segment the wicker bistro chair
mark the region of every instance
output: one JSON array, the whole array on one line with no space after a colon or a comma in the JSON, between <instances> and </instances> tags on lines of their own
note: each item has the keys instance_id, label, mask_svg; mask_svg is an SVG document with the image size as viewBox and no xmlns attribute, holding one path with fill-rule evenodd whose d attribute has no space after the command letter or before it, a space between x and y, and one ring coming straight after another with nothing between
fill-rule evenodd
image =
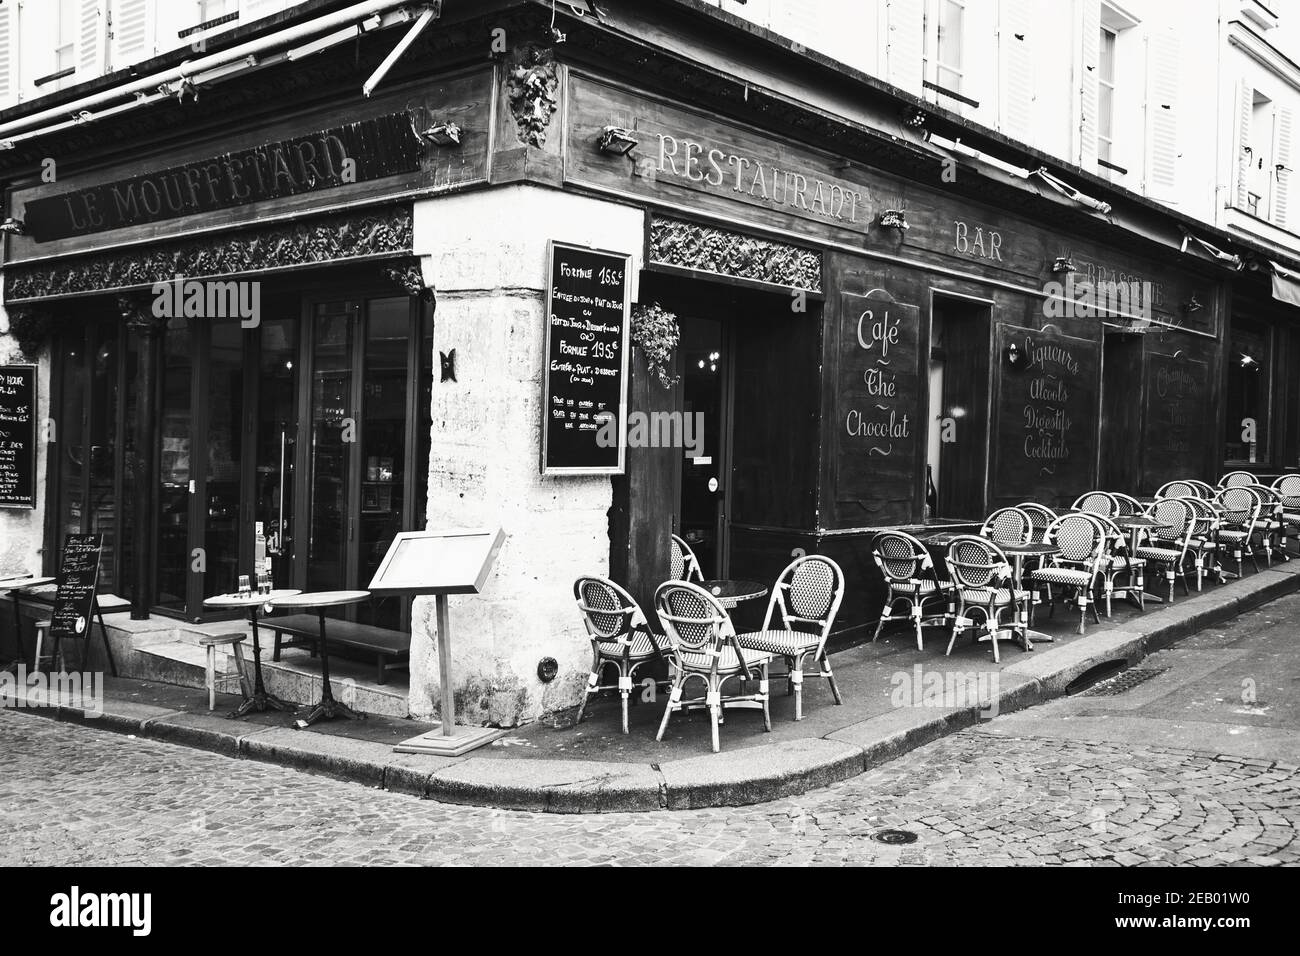
<instances>
[{"instance_id":1,"label":"wicker bistro chair","mask_svg":"<svg viewBox=\"0 0 1300 956\"><path fill-rule=\"evenodd\" d=\"M1258 479L1253 473L1246 471L1231 471L1223 475L1219 481L1218 486L1219 491L1230 487L1239 487L1252 485L1256 484Z\"/></svg>"},{"instance_id":2,"label":"wicker bistro chair","mask_svg":"<svg viewBox=\"0 0 1300 956\"><path fill-rule=\"evenodd\" d=\"M1192 486L1198 493L1196 496L1204 500L1212 500L1216 496L1218 489L1203 481L1196 479L1185 479L1185 483Z\"/></svg>"},{"instance_id":3,"label":"wicker bistro chair","mask_svg":"<svg viewBox=\"0 0 1300 956\"><path fill-rule=\"evenodd\" d=\"M1154 495L1156 499L1183 497L1206 497L1198 483L1190 480L1175 480L1167 483L1159 488ZM1210 496L1217 493L1217 489Z\"/></svg>"},{"instance_id":4,"label":"wicker bistro chair","mask_svg":"<svg viewBox=\"0 0 1300 956\"><path fill-rule=\"evenodd\" d=\"M671 714L678 710L705 707L710 712L713 752L719 752L719 726L723 721L723 706L761 708L765 730L771 731L769 703L769 665L774 655L767 652L742 648L728 614L713 596L697 585L683 581L668 581L660 585L655 594L656 611L672 644L676 667L671 692L656 739L661 741ZM758 672L758 693L723 696L722 686L729 678L755 679L754 670ZM682 694L685 683L694 677L699 679L707 686L704 700L683 701Z\"/></svg>"},{"instance_id":5,"label":"wicker bistro chair","mask_svg":"<svg viewBox=\"0 0 1300 956\"><path fill-rule=\"evenodd\" d=\"M1186 595L1191 593L1186 580L1201 573L1195 559L1200 552L1194 544L1200 510L1185 499L1176 497L1162 499L1152 504L1147 515L1169 527L1152 529L1140 536L1136 556L1145 559L1149 565L1160 565L1168 585L1167 601L1173 603L1175 579L1181 578Z\"/></svg>"},{"instance_id":6,"label":"wicker bistro chair","mask_svg":"<svg viewBox=\"0 0 1300 956\"><path fill-rule=\"evenodd\" d=\"M1282 555L1283 560L1289 560L1290 556L1286 550L1286 533L1287 527L1284 517L1284 507L1281 493L1272 487L1256 484L1249 486L1262 500L1260 514L1256 527L1256 533L1260 539L1267 565L1271 566L1272 557L1275 551Z\"/></svg>"},{"instance_id":7,"label":"wicker bistro chair","mask_svg":"<svg viewBox=\"0 0 1300 956\"><path fill-rule=\"evenodd\" d=\"M1072 505L1075 510L1100 515L1108 518L1112 518L1120 514L1121 509L1119 503L1110 493L1102 491L1090 491L1080 496Z\"/></svg>"},{"instance_id":8,"label":"wicker bistro chair","mask_svg":"<svg viewBox=\"0 0 1300 956\"><path fill-rule=\"evenodd\" d=\"M1145 506L1134 497L1124 493L1116 492L1110 492L1111 497L1116 500L1119 510L1116 516L1121 517L1125 517L1142 515L1146 510Z\"/></svg>"},{"instance_id":9,"label":"wicker bistro chair","mask_svg":"<svg viewBox=\"0 0 1300 956\"><path fill-rule=\"evenodd\" d=\"M948 602L948 611L953 607L950 601L952 583L938 577L932 558L922 541L902 531L887 531L879 533L874 540L872 551L873 557L884 578L887 588L886 602L872 640L873 644L878 639L886 623L890 622L895 602L906 602L915 630L918 650L923 650L922 628L928 623L947 624L947 616L926 619L922 611L927 601L942 599Z\"/></svg>"},{"instance_id":10,"label":"wicker bistro chair","mask_svg":"<svg viewBox=\"0 0 1300 956\"><path fill-rule=\"evenodd\" d=\"M1218 533L1221 523L1221 513L1215 502L1199 498L1179 498L1192 508L1195 515L1190 533L1189 546L1196 569L1196 589L1202 591L1204 578L1213 575L1220 584L1224 582L1223 572L1218 559L1220 548Z\"/></svg>"},{"instance_id":11,"label":"wicker bistro chair","mask_svg":"<svg viewBox=\"0 0 1300 956\"><path fill-rule=\"evenodd\" d=\"M775 582L761 631L738 634L737 641L743 649L770 653L783 659L787 668L787 685L794 695L796 721L802 720L802 690L804 661L810 659L819 666L820 675L827 679L836 704L843 704L827 655L825 645L844 595L844 575L837 563L822 555L807 555L797 559L787 566Z\"/></svg>"},{"instance_id":12,"label":"wicker bistro chair","mask_svg":"<svg viewBox=\"0 0 1300 956\"><path fill-rule=\"evenodd\" d=\"M628 718L629 697L632 690L634 671L642 665L656 659L668 660L672 670L668 639L651 631L644 613L629 593L614 582L601 577L580 577L574 584L575 597L592 643L593 663L586 690L577 715L577 722L581 721L590 696L617 687L622 699L622 727L625 734L629 733ZM601 686L599 682L601 673L610 665L617 667L618 679L616 684Z\"/></svg>"},{"instance_id":13,"label":"wicker bistro chair","mask_svg":"<svg viewBox=\"0 0 1300 956\"><path fill-rule=\"evenodd\" d=\"M1099 565L1102 589L1106 604L1106 618L1112 618L1112 601L1115 594L1137 597L1140 610L1145 610L1145 560L1130 553L1129 540L1120 528L1109 518L1100 515L1084 514L1100 526L1107 540ZM1124 575L1124 584L1117 585L1116 580L1120 575Z\"/></svg>"},{"instance_id":14,"label":"wicker bistro chair","mask_svg":"<svg viewBox=\"0 0 1300 956\"><path fill-rule=\"evenodd\" d=\"M678 535L672 533L671 538L670 567L670 578L674 580L703 581L703 574L698 559L688 543Z\"/></svg>"},{"instance_id":15,"label":"wicker bistro chair","mask_svg":"<svg viewBox=\"0 0 1300 956\"><path fill-rule=\"evenodd\" d=\"M1236 573L1239 578L1243 570L1243 557L1249 557L1257 573L1259 568L1256 554L1252 545L1252 540L1258 532L1257 525L1264 502L1253 487L1238 485L1221 489L1216 501L1221 511L1221 523L1218 533L1219 543L1224 554L1230 549L1236 564Z\"/></svg>"},{"instance_id":16,"label":"wicker bistro chair","mask_svg":"<svg viewBox=\"0 0 1300 956\"><path fill-rule=\"evenodd\" d=\"M1044 540L1057 546L1061 550L1039 569L1028 573L1034 584L1047 584L1050 604L1049 614L1054 610L1055 602L1051 595L1051 585L1059 585L1073 593L1080 612L1079 633L1085 633L1087 611L1091 607L1096 623L1101 622L1092 594L1100 580L1102 560L1107 544L1107 534L1094 516L1078 512L1061 515L1046 530Z\"/></svg>"},{"instance_id":17,"label":"wicker bistro chair","mask_svg":"<svg viewBox=\"0 0 1300 956\"><path fill-rule=\"evenodd\" d=\"M1036 531L1040 539L1042 534L1056 519L1057 515L1052 509L1034 502L1022 502L1015 507L1029 515Z\"/></svg>"},{"instance_id":18,"label":"wicker bistro chair","mask_svg":"<svg viewBox=\"0 0 1300 956\"><path fill-rule=\"evenodd\" d=\"M956 538L949 544L946 560L953 579L953 592L956 605L951 636L946 654L950 655L960 632L969 629L979 630L979 623L967 613L978 611L983 619L983 627L992 643L994 662L1000 663L998 634L1005 629L1020 634L1024 650L1030 650L1028 627L1030 592L1012 588L1012 570L1006 555L997 544L977 536L965 535ZM1010 607L1015 615L1012 623L1002 624L1000 614Z\"/></svg>"},{"instance_id":19,"label":"wicker bistro chair","mask_svg":"<svg viewBox=\"0 0 1300 956\"><path fill-rule=\"evenodd\" d=\"M1272 487L1280 495L1282 506L1282 521L1285 528L1296 529L1297 533L1296 537L1300 539L1300 474L1289 474L1278 477L1274 482Z\"/></svg>"},{"instance_id":20,"label":"wicker bistro chair","mask_svg":"<svg viewBox=\"0 0 1300 956\"><path fill-rule=\"evenodd\" d=\"M990 513L977 535L999 544L1026 544L1032 541L1034 530L1033 520L1027 512L1018 507L1005 507Z\"/></svg>"}]
</instances>

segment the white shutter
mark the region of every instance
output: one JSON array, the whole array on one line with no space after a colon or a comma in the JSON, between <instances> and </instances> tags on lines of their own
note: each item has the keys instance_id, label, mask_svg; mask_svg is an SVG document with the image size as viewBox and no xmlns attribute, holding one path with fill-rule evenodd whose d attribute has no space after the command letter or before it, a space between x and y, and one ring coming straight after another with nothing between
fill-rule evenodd
<instances>
[{"instance_id":1,"label":"white shutter","mask_svg":"<svg viewBox=\"0 0 1300 956\"><path fill-rule=\"evenodd\" d=\"M0 7L0 108L10 106L16 89L15 70L15 45L12 40L16 33L15 26L15 4L3 3Z\"/></svg>"},{"instance_id":2,"label":"white shutter","mask_svg":"<svg viewBox=\"0 0 1300 956\"><path fill-rule=\"evenodd\" d=\"M242 0L239 4L239 14L238 25L242 26L246 24L282 11L288 5L287 0Z\"/></svg>"},{"instance_id":3,"label":"white shutter","mask_svg":"<svg viewBox=\"0 0 1300 956\"><path fill-rule=\"evenodd\" d=\"M1005 135L1025 143L1033 143L1036 132L1034 118L1035 91L1033 50L1035 41L1033 17L1035 5L1033 0L1001 0L998 34L1000 68L1000 89L999 128Z\"/></svg>"},{"instance_id":4,"label":"white shutter","mask_svg":"<svg viewBox=\"0 0 1300 956\"><path fill-rule=\"evenodd\" d=\"M152 19L149 14L149 0L114 0L110 9L111 22L110 69L116 70L153 56Z\"/></svg>"},{"instance_id":5,"label":"white shutter","mask_svg":"<svg viewBox=\"0 0 1300 956\"><path fill-rule=\"evenodd\" d=\"M1272 203L1271 221L1279 227L1288 228L1288 198L1290 178L1293 174L1291 168L1293 114L1289 108L1279 106L1276 110L1274 120Z\"/></svg>"},{"instance_id":6,"label":"white shutter","mask_svg":"<svg viewBox=\"0 0 1300 956\"><path fill-rule=\"evenodd\" d=\"M81 0L76 43L76 73L72 82L79 83L96 78L105 71L105 57L107 41L106 14L106 0Z\"/></svg>"},{"instance_id":7,"label":"white shutter","mask_svg":"<svg viewBox=\"0 0 1300 956\"><path fill-rule=\"evenodd\" d=\"M888 30L887 49L887 78L889 82L907 91L919 96L922 90L924 23L924 0L888 0L887 13Z\"/></svg>"},{"instance_id":8,"label":"white shutter","mask_svg":"<svg viewBox=\"0 0 1300 956\"><path fill-rule=\"evenodd\" d=\"M785 0L776 5L771 18L772 22L771 30L779 35L794 41L808 48L825 53L827 45L824 41L823 30L831 27L834 21L834 17L819 17L817 0Z\"/></svg>"},{"instance_id":9,"label":"white shutter","mask_svg":"<svg viewBox=\"0 0 1300 956\"><path fill-rule=\"evenodd\" d=\"M1235 205L1242 210L1248 209L1248 198L1250 190L1250 177L1253 154L1251 147L1251 131L1254 95L1254 88L1248 80L1243 79L1238 83L1237 102L1236 178Z\"/></svg>"},{"instance_id":10,"label":"white shutter","mask_svg":"<svg viewBox=\"0 0 1300 956\"><path fill-rule=\"evenodd\" d=\"M1080 83L1079 164L1090 171L1096 166L1098 126L1098 74L1100 55L1100 0L1081 0L1081 12Z\"/></svg>"},{"instance_id":11,"label":"white shutter","mask_svg":"<svg viewBox=\"0 0 1300 956\"><path fill-rule=\"evenodd\" d=\"M1146 60L1147 70L1146 99L1147 140L1146 193L1149 197L1168 202L1176 201L1176 172L1178 161L1178 124L1179 42L1177 34L1170 29L1148 35Z\"/></svg>"}]
</instances>

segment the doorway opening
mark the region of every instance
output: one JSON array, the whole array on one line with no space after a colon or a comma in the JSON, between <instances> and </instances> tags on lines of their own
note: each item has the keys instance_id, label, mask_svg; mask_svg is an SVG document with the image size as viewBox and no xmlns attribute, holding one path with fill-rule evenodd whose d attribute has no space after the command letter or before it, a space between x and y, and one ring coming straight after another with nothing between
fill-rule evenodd
<instances>
[{"instance_id":1,"label":"doorway opening","mask_svg":"<svg viewBox=\"0 0 1300 956\"><path fill-rule=\"evenodd\" d=\"M989 386L992 302L934 292L931 302L931 348L929 370L930 418L928 430L926 499L928 518L974 520L987 513Z\"/></svg>"}]
</instances>

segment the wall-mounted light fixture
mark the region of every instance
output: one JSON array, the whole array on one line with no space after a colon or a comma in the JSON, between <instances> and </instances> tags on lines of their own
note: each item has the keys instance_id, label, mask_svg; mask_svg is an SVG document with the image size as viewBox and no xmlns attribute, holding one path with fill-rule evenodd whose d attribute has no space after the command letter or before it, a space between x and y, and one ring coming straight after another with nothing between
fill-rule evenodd
<instances>
[{"instance_id":1,"label":"wall-mounted light fixture","mask_svg":"<svg viewBox=\"0 0 1300 956\"><path fill-rule=\"evenodd\" d=\"M558 673L558 663L554 657L544 657L538 662L537 669L538 678L544 683L548 683L554 680Z\"/></svg>"},{"instance_id":2,"label":"wall-mounted light fixture","mask_svg":"<svg viewBox=\"0 0 1300 956\"><path fill-rule=\"evenodd\" d=\"M1183 306L1184 313L1190 315L1202 309L1203 307L1194 294Z\"/></svg>"},{"instance_id":3,"label":"wall-mounted light fixture","mask_svg":"<svg viewBox=\"0 0 1300 956\"><path fill-rule=\"evenodd\" d=\"M462 132L460 127L452 122L443 122L431 126L420 133L421 138L434 145L441 147L460 146Z\"/></svg>"},{"instance_id":4,"label":"wall-mounted light fixture","mask_svg":"<svg viewBox=\"0 0 1300 956\"><path fill-rule=\"evenodd\" d=\"M922 109L915 107L905 107L902 113L901 119L904 125L910 128L920 128L924 126L928 119L928 114Z\"/></svg>"},{"instance_id":5,"label":"wall-mounted light fixture","mask_svg":"<svg viewBox=\"0 0 1300 956\"><path fill-rule=\"evenodd\" d=\"M1005 351L1005 356L1008 363L1014 367L1020 362L1021 354L1016 344L1012 342L1007 347Z\"/></svg>"},{"instance_id":6,"label":"wall-mounted light fixture","mask_svg":"<svg viewBox=\"0 0 1300 956\"><path fill-rule=\"evenodd\" d=\"M613 155L626 155L638 145L638 141L628 129L612 125L604 127L597 141L597 147L601 152Z\"/></svg>"},{"instance_id":7,"label":"wall-mounted light fixture","mask_svg":"<svg viewBox=\"0 0 1300 956\"><path fill-rule=\"evenodd\" d=\"M886 209L880 215L877 224L883 228L893 228L897 229L901 232L910 228L905 216L905 211L896 209Z\"/></svg>"},{"instance_id":8,"label":"wall-mounted light fixture","mask_svg":"<svg viewBox=\"0 0 1300 956\"><path fill-rule=\"evenodd\" d=\"M7 217L0 225L0 233L12 235L24 235L24 221L11 217Z\"/></svg>"},{"instance_id":9,"label":"wall-mounted light fixture","mask_svg":"<svg viewBox=\"0 0 1300 956\"><path fill-rule=\"evenodd\" d=\"M1052 273L1075 273L1077 269L1071 257L1067 256L1057 256L1053 264L1052 269Z\"/></svg>"},{"instance_id":10,"label":"wall-mounted light fixture","mask_svg":"<svg viewBox=\"0 0 1300 956\"><path fill-rule=\"evenodd\" d=\"M1258 371L1259 367L1258 362L1251 356L1242 352L1239 365L1245 369L1252 369Z\"/></svg>"}]
</instances>

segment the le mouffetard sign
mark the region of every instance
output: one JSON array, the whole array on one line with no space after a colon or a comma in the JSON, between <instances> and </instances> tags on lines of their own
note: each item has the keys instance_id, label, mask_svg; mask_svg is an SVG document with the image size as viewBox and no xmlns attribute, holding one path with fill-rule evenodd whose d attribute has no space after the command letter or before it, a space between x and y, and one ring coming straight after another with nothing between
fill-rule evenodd
<instances>
[{"instance_id":1,"label":"le mouffetard sign","mask_svg":"<svg viewBox=\"0 0 1300 956\"><path fill-rule=\"evenodd\" d=\"M423 147L406 113L397 113L351 123L134 176L28 201L24 213L25 230L38 243L196 214L418 170Z\"/></svg>"},{"instance_id":2,"label":"le mouffetard sign","mask_svg":"<svg viewBox=\"0 0 1300 956\"><path fill-rule=\"evenodd\" d=\"M885 290L876 289L865 295L843 293L840 305L840 322L837 442L838 499L856 501L877 520L908 520L915 490L920 424L916 419L920 385L918 367L920 311L917 306L898 302Z\"/></svg>"}]
</instances>

